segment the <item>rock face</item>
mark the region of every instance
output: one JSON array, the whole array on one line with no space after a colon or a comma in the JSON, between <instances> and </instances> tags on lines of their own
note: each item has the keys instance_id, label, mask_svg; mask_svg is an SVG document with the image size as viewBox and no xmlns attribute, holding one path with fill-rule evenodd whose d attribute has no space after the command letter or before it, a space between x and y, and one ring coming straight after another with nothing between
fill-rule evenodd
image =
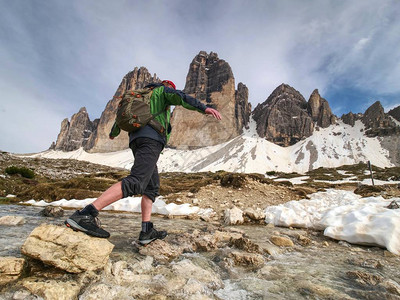
<instances>
[{"instance_id":1,"label":"rock face","mask_svg":"<svg viewBox=\"0 0 400 300\"><path fill-rule=\"evenodd\" d=\"M151 75L145 67L135 69L124 76L113 98L107 104L102 114L100 119L95 119L92 123L85 108L81 108L78 113L73 115L70 122L66 119L62 120L61 129L56 142L49 148L52 149L66 151L72 151L82 147L89 152L108 152L122 150L128 148L128 134L122 134L111 142L108 137L109 132L114 122L116 109L120 99L116 98L127 90L132 89L139 89L150 83L160 82L156 75Z\"/></svg>"},{"instance_id":2,"label":"rock face","mask_svg":"<svg viewBox=\"0 0 400 300\"><path fill-rule=\"evenodd\" d=\"M331 111L328 102L319 95L318 90L314 90L308 103L298 91L286 84L282 84L274 90L264 103L258 105L253 112L253 117L257 124L257 131L260 136L265 138L270 141L281 146L290 146L302 139L311 136L315 126L327 127L335 122L336 118Z\"/></svg>"},{"instance_id":3,"label":"rock face","mask_svg":"<svg viewBox=\"0 0 400 300\"><path fill-rule=\"evenodd\" d=\"M397 107L389 111L388 114L394 118L398 121L400 122L400 106L397 106Z\"/></svg>"},{"instance_id":4,"label":"rock face","mask_svg":"<svg viewBox=\"0 0 400 300\"><path fill-rule=\"evenodd\" d=\"M362 118L362 114L355 114L351 112L347 113L349 114L343 114L341 117L342 121L346 124L353 126L354 126L356 121L361 119Z\"/></svg>"},{"instance_id":5,"label":"rock face","mask_svg":"<svg viewBox=\"0 0 400 300\"><path fill-rule=\"evenodd\" d=\"M362 121L367 129L366 135L370 137L380 136L381 137L388 136L400 133L399 127L396 124L388 115L384 113L384 109L379 101L377 101L367 109L362 117Z\"/></svg>"},{"instance_id":6,"label":"rock face","mask_svg":"<svg viewBox=\"0 0 400 300\"><path fill-rule=\"evenodd\" d=\"M120 99L116 98L127 90L144 88L147 84L160 82L160 80L154 73L153 77L145 67L140 68L136 68L127 74L123 79L114 95L113 99L109 100L104 111L103 112L96 128L96 129L90 137L89 141L84 149L89 152L109 152L122 150L128 148L128 135L123 133L121 134L111 142L108 137L111 128L114 122L117 108Z\"/></svg>"},{"instance_id":7,"label":"rock face","mask_svg":"<svg viewBox=\"0 0 400 300\"><path fill-rule=\"evenodd\" d=\"M315 89L311 95L308 102L309 113L310 113L313 121L319 126L323 128L329 127L330 125L335 123L336 119L335 115L332 112L330 108L329 103L325 99L321 97L318 91L318 89Z\"/></svg>"},{"instance_id":8,"label":"rock face","mask_svg":"<svg viewBox=\"0 0 400 300\"><path fill-rule=\"evenodd\" d=\"M59 133L56 144L54 146L55 150L69 151L73 151L86 146L88 140L94 129L94 124L90 121L89 116L87 112L85 107L82 107L79 112L73 115L70 122L66 118L62 121L60 133Z\"/></svg>"},{"instance_id":9,"label":"rock face","mask_svg":"<svg viewBox=\"0 0 400 300\"><path fill-rule=\"evenodd\" d=\"M188 73L184 92L193 96L209 106L218 109L222 114L223 120L219 121L197 112L187 110L179 106L175 108L172 120L172 136L169 146L182 149L195 148L213 145L225 142L237 136L243 132L243 127L247 127L251 111L251 106L248 102L248 89L243 83L239 83L236 91L234 76L228 63L218 58L217 54L212 52L208 54L202 50L192 61ZM127 90L143 88L146 84L161 82L155 74L151 75L146 68L142 67L140 69L136 68L124 77L113 98L107 104L100 118L91 122L84 107L71 118L71 123L66 118L61 125L61 130L56 143L49 148L57 150L71 151L82 147L89 152L108 152L122 150L128 148L128 135L123 133L111 142L108 137L109 132L113 124L117 107L119 101L118 97Z\"/></svg>"},{"instance_id":10,"label":"rock face","mask_svg":"<svg viewBox=\"0 0 400 300\"><path fill-rule=\"evenodd\" d=\"M95 238L80 232L75 232L68 228L53 225L44 224L34 229L21 248L21 252L28 256L71 273L80 273L86 271L98 270L104 267L108 260L114 245L109 242L105 239Z\"/></svg>"},{"instance_id":11,"label":"rock face","mask_svg":"<svg viewBox=\"0 0 400 300\"><path fill-rule=\"evenodd\" d=\"M202 50L193 60L190 66L186 81L184 92L198 99L208 106L219 110L222 115L222 121L216 120L210 116L202 114L196 111L191 111L179 106L175 107L171 121L172 129L171 139L169 145L174 148L183 149L197 148L214 145L225 142L239 135L248 123L251 107L248 103L248 89L244 84L239 83L237 92L235 89L235 80L231 69L228 63L221 59L219 59L217 54L212 52L208 54Z\"/></svg>"}]
</instances>

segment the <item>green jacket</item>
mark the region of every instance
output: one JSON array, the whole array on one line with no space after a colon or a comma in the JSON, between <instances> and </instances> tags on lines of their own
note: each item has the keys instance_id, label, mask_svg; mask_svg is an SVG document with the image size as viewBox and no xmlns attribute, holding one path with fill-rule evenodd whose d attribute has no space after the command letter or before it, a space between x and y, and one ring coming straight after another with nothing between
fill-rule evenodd
<instances>
[{"instance_id":1,"label":"green jacket","mask_svg":"<svg viewBox=\"0 0 400 300\"><path fill-rule=\"evenodd\" d=\"M202 103L198 100L190 96L179 90L172 89L161 84L150 84L145 87L153 87L153 92L150 99L150 108L152 114L156 114L162 111L166 112L162 113L155 117L155 120L159 121L163 126L166 130L166 138L168 142L170 135L170 119L171 115L170 108L171 105L177 106L180 105L187 109L192 110L196 110L204 114L207 106ZM114 123L110 133L110 137L114 137L118 136L120 132L120 128Z\"/></svg>"}]
</instances>

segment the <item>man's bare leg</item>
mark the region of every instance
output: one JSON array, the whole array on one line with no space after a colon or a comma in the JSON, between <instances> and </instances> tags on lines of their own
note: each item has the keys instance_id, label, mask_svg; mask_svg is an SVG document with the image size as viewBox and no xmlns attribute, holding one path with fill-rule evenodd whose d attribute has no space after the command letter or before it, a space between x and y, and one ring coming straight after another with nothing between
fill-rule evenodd
<instances>
[{"instance_id":1,"label":"man's bare leg","mask_svg":"<svg viewBox=\"0 0 400 300\"><path fill-rule=\"evenodd\" d=\"M123 197L122 188L122 183L118 182L109 188L99 197L91 204L99 211L105 207L119 200Z\"/></svg>"},{"instance_id":2,"label":"man's bare leg","mask_svg":"<svg viewBox=\"0 0 400 300\"><path fill-rule=\"evenodd\" d=\"M141 204L142 218L142 222L150 222L151 218L152 206L153 202L148 196L144 195L142 197Z\"/></svg>"}]
</instances>

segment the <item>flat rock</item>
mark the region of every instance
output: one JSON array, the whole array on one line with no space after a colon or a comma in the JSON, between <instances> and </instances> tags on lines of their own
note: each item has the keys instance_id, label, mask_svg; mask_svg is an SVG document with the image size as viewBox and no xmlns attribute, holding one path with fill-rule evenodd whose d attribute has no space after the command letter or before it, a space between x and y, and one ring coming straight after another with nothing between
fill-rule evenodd
<instances>
[{"instance_id":1,"label":"flat rock","mask_svg":"<svg viewBox=\"0 0 400 300\"><path fill-rule=\"evenodd\" d=\"M183 253L183 249L179 247L170 244L162 240L156 240L151 243L143 247L144 246L139 246L139 253L143 255L147 255L152 257L157 260L162 262L166 262L170 261L179 256Z\"/></svg>"},{"instance_id":2,"label":"flat rock","mask_svg":"<svg viewBox=\"0 0 400 300\"><path fill-rule=\"evenodd\" d=\"M0 225L8 226L12 226L21 225L25 223L25 218L18 216L4 216L0 218Z\"/></svg>"},{"instance_id":3,"label":"flat rock","mask_svg":"<svg viewBox=\"0 0 400 300\"><path fill-rule=\"evenodd\" d=\"M271 235L270 240L274 245L281 247L293 247L294 245L293 241L290 239L285 237L277 236L272 236Z\"/></svg>"},{"instance_id":4,"label":"flat rock","mask_svg":"<svg viewBox=\"0 0 400 300\"><path fill-rule=\"evenodd\" d=\"M65 300L76 299L79 293L81 288L76 282L72 281L59 281L48 279L39 278L33 277L22 280L22 285L27 289L33 294L40 296L47 300Z\"/></svg>"},{"instance_id":5,"label":"flat rock","mask_svg":"<svg viewBox=\"0 0 400 300\"><path fill-rule=\"evenodd\" d=\"M108 260L114 246L108 240L99 238L91 237L81 232L76 232L66 227L45 224L34 229L21 248L21 252L25 255L42 261L47 264L51 265L71 273L77 273L101 269L105 266Z\"/></svg>"},{"instance_id":6,"label":"flat rock","mask_svg":"<svg viewBox=\"0 0 400 300\"><path fill-rule=\"evenodd\" d=\"M22 272L24 267L25 261L23 258L9 257L0 257L0 286L6 284L15 280L18 279Z\"/></svg>"}]
</instances>

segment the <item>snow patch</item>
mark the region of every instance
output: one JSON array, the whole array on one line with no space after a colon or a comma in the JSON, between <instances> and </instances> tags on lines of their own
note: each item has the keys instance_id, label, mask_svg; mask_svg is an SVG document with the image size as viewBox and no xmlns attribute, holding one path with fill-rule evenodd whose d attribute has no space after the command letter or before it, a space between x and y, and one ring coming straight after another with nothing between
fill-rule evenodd
<instances>
[{"instance_id":1,"label":"snow patch","mask_svg":"<svg viewBox=\"0 0 400 300\"><path fill-rule=\"evenodd\" d=\"M310 228L318 230L324 230L324 235L339 240L344 240L351 243L366 245L375 245L387 248L391 252L400 255L400 209L391 209L385 208L394 200L399 201L400 198L385 199L381 196L364 198L349 191L337 190L331 189L325 192L320 192L310 195L310 200L291 201L280 205L267 207L265 211L266 215L265 223L273 223L274 225L288 227L292 226L297 227Z\"/></svg>"}]
</instances>

